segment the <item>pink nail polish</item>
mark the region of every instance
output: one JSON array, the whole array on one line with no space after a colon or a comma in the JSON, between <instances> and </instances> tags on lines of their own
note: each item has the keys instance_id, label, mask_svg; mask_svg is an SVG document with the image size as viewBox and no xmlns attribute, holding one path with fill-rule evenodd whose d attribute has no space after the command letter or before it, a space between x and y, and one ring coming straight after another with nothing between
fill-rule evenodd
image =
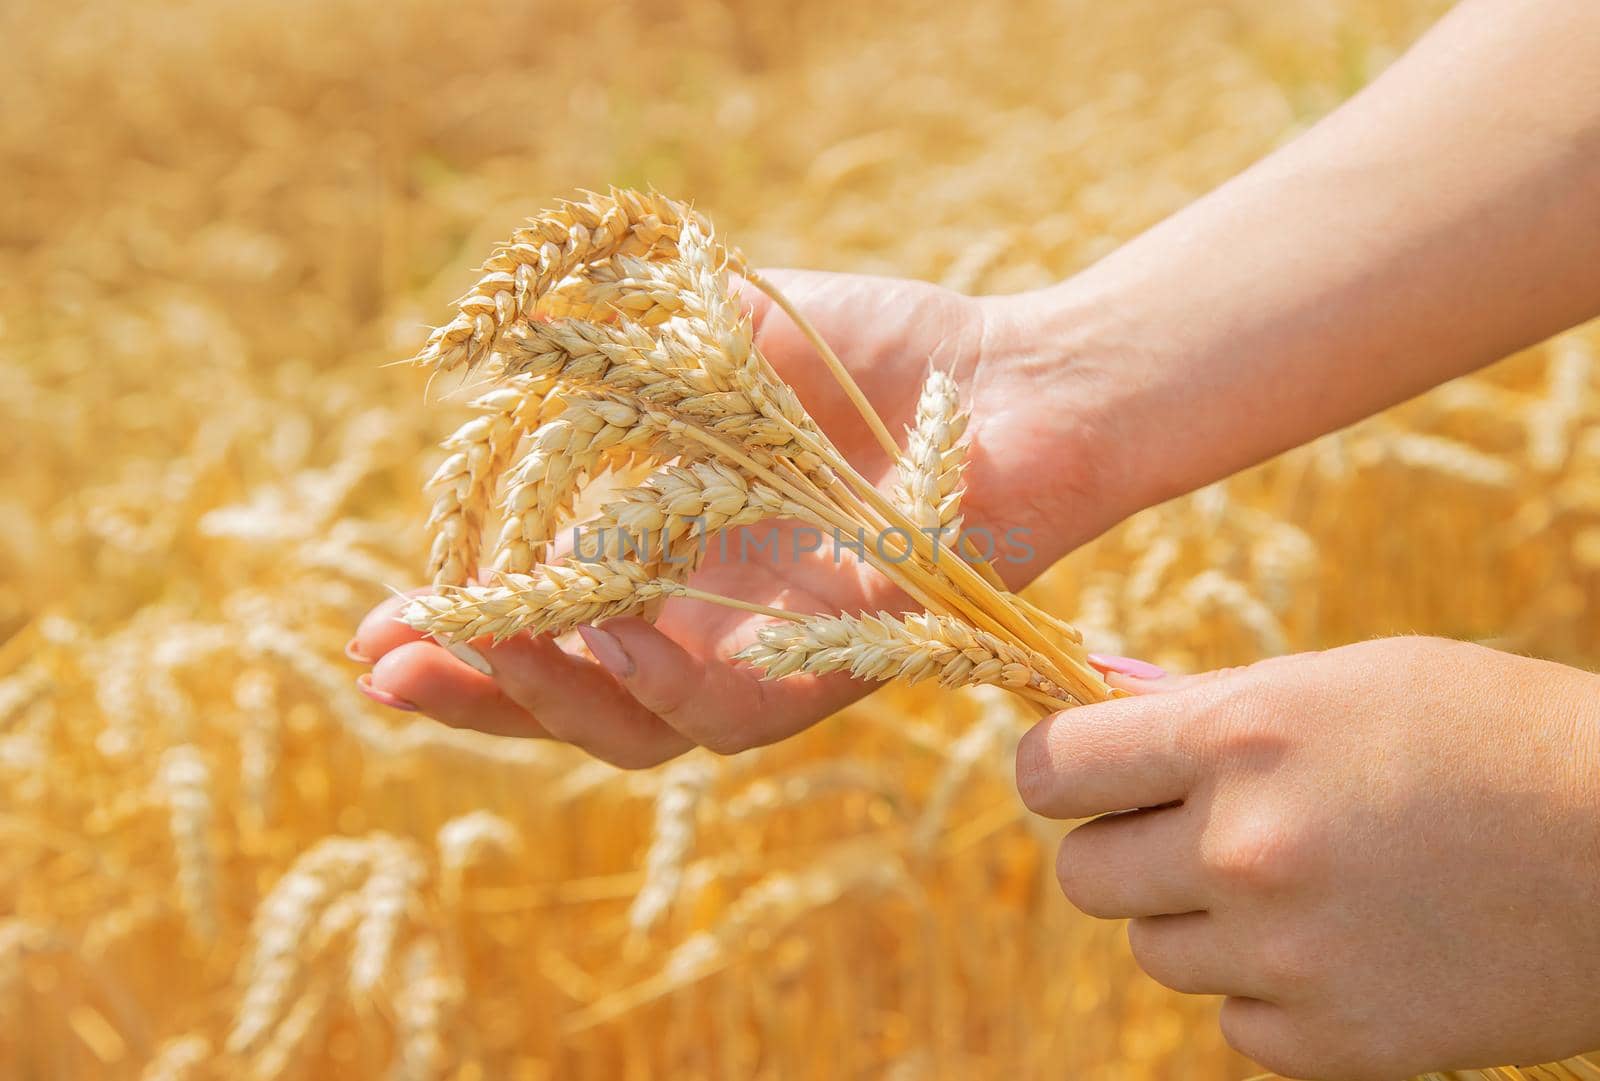
<instances>
[{"instance_id":1,"label":"pink nail polish","mask_svg":"<svg viewBox=\"0 0 1600 1081\"><path fill-rule=\"evenodd\" d=\"M373 659L363 654L359 650L358 638L352 638L345 646L343 651L345 656L349 659L357 663L364 664L374 664Z\"/></svg>"},{"instance_id":2,"label":"pink nail polish","mask_svg":"<svg viewBox=\"0 0 1600 1081\"><path fill-rule=\"evenodd\" d=\"M370 699L382 705L398 710L408 712L416 712L420 709L417 705L395 695L372 686L370 674L364 674L357 678L356 683L358 690Z\"/></svg>"},{"instance_id":3,"label":"pink nail polish","mask_svg":"<svg viewBox=\"0 0 1600 1081\"><path fill-rule=\"evenodd\" d=\"M1158 680L1166 677L1168 673L1162 668L1149 662L1137 659L1112 655L1089 654L1087 658L1090 664L1103 672L1114 672L1131 678L1147 680Z\"/></svg>"},{"instance_id":4,"label":"pink nail polish","mask_svg":"<svg viewBox=\"0 0 1600 1081\"><path fill-rule=\"evenodd\" d=\"M579 634L597 661L617 678L624 679L633 675L636 669L635 663L614 635L593 626L581 625L577 628Z\"/></svg>"}]
</instances>

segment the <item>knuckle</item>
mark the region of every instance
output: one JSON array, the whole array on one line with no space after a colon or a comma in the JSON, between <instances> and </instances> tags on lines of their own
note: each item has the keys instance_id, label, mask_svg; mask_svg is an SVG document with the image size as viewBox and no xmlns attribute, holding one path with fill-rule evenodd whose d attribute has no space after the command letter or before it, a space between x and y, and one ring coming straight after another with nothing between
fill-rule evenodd
<instances>
[{"instance_id":1,"label":"knuckle","mask_svg":"<svg viewBox=\"0 0 1600 1081\"><path fill-rule=\"evenodd\" d=\"M1116 918L1088 858L1083 840L1075 830L1064 837L1057 851L1055 871L1059 887L1069 903L1087 915L1100 919Z\"/></svg>"},{"instance_id":2,"label":"knuckle","mask_svg":"<svg viewBox=\"0 0 1600 1081\"><path fill-rule=\"evenodd\" d=\"M1023 736L1018 745L1015 762L1015 782L1022 801L1030 811L1043 814L1054 787L1054 771L1048 747L1048 729L1043 724L1036 726Z\"/></svg>"},{"instance_id":3,"label":"knuckle","mask_svg":"<svg viewBox=\"0 0 1600 1081\"><path fill-rule=\"evenodd\" d=\"M654 768L677 756L682 752L675 750L662 750L653 748L645 750L609 750L605 752L589 751L596 757L620 769L631 771L640 771Z\"/></svg>"},{"instance_id":4,"label":"knuckle","mask_svg":"<svg viewBox=\"0 0 1600 1081\"><path fill-rule=\"evenodd\" d=\"M703 723L688 729L680 729L695 743L717 755L732 756L754 748L761 742L753 732L736 724L716 723Z\"/></svg>"},{"instance_id":5,"label":"knuckle","mask_svg":"<svg viewBox=\"0 0 1600 1081\"><path fill-rule=\"evenodd\" d=\"M635 699L649 711L665 719L677 721L690 726L704 721L703 713L692 708L696 687L682 685L682 673L674 673L674 679L635 679L634 684L628 688Z\"/></svg>"},{"instance_id":6,"label":"knuckle","mask_svg":"<svg viewBox=\"0 0 1600 1081\"><path fill-rule=\"evenodd\" d=\"M1180 993L1201 993L1204 989L1198 986L1194 970L1173 950L1170 936L1162 933L1158 919L1138 918L1129 921L1127 931L1130 950L1137 964L1155 982Z\"/></svg>"},{"instance_id":7,"label":"knuckle","mask_svg":"<svg viewBox=\"0 0 1600 1081\"><path fill-rule=\"evenodd\" d=\"M1224 1000L1219 1016L1219 1027L1226 1043L1237 1052L1273 1073L1289 1077L1305 1078L1313 1076L1316 1066L1299 1042L1287 1037L1282 1025L1270 1025L1267 1020L1265 1004L1231 997Z\"/></svg>"},{"instance_id":8,"label":"knuckle","mask_svg":"<svg viewBox=\"0 0 1600 1081\"><path fill-rule=\"evenodd\" d=\"M1277 891L1291 884L1298 875L1300 858L1293 832L1276 816L1260 815L1233 826L1202 846L1202 862L1215 879L1232 887L1257 892Z\"/></svg>"},{"instance_id":9,"label":"knuckle","mask_svg":"<svg viewBox=\"0 0 1600 1081\"><path fill-rule=\"evenodd\" d=\"M1309 948L1308 942L1298 934L1262 936L1253 949L1254 955L1251 960L1262 986L1280 996L1301 993L1316 980L1317 968L1315 960L1319 952Z\"/></svg>"},{"instance_id":10,"label":"knuckle","mask_svg":"<svg viewBox=\"0 0 1600 1081\"><path fill-rule=\"evenodd\" d=\"M1231 997L1224 1001L1218 1024L1229 1046L1274 1074L1313 1081L1388 1081L1417 1072L1397 1064L1397 1060L1364 1025L1360 1032L1325 1018L1298 1017L1280 1007Z\"/></svg>"},{"instance_id":11,"label":"knuckle","mask_svg":"<svg viewBox=\"0 0 1600 1081\"><path fill-rule=\"evenodd\" d=\"M1277 707L1269 690L1252 685L1233 694L1226 703L1214 709L1208 719L1214 736L1213 743L1219 754L1227 759L1261 758L1277 754L1286 746L1287 734L1284 730L1284 711Z\"/></svg>"}]
</instances>

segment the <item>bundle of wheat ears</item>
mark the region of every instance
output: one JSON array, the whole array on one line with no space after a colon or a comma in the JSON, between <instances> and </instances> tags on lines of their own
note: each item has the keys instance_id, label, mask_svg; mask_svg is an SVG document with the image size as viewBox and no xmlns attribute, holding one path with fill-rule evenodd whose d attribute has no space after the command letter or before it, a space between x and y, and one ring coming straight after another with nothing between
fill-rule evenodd
<instances>
[{"instance_id":1,"label":"bundle of wheat ears","mask_svg":"<svg viewBox=\"0 0 1600 1081\"><path fill-rule=\"evenodd\" d=\"M479 414L443 442L450 455L432 478L430 574L438 592L409 600L399 618L474 661L469 640L528 632L557 634L624 614L651 617L668 597L692 598L774 618L736 658L770 677L843 671L866 680L937 678L945 686L991 684L1008 688L1045 711L1105 699L1114 693L1087 662L1079 633L1010 592L973 544L962 544L960 509L966 421L955 382L931 369L903 449L816 329L690 207L654 193L615 190L567 202L532 220L493 252L453 321L435 330L415 360L439 372L472 371L495 385L473 404ZM841 539L924 611L821 615L794 613L696 589L686 582L717 533L783 518ZM854 470L754 344L751 319L729 290L735 272L794 319L896 465L897 483L885 494ZM585 488L594 483L613 489L596 518L573 522ZM500 524L491 559L484 560L484 534L496 517ZM554 555L558 531L573 525L570 553Z\"/></svg>"}]
</instances>

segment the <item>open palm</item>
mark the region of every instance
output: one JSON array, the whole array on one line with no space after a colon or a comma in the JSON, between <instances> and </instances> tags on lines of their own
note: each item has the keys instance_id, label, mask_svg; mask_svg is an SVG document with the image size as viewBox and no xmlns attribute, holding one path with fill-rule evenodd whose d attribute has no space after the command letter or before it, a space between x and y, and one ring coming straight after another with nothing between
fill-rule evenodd
<instances>
[{"instance_id":1,"label":"open palm","mask_svg":"<svg viewBox=\"0 0 1600 1081\"><path fill-rule=\"evenodd\" d=\"M764 618L699 601L670 600L654 624L631 617L580 630L588 656L573 643L523 635L481 650L494 673L485 675L393 619L399 601L383 603L363 620L349 653L375 666L361 689L386 705L420 710L446 723L498 733L562 739L621 766L647 767L699 744L725 754L781 739L808 726L873 688L846 676L795 676L774 684L726 659L753 639ZM1079 536L1064 526L1067 498L1088 470L1050 463L1058 483L1043 485L1032 463L1044 444L1062 446L1060 417L1067 411L1031 387L1027 353L1015 349L1011 324L997 306L919 282L814 273L787 273L773 276L840 355L892 431L911 420L924 376L931 365L953 374L973 411L965 514L969 523L995 531L1027 529L1036 557L998 566L1014 584L1026 580ZM799 612L852 612L904 608L902 596L881 575L825 540L820 550L791 523L776 522L741 531L708 545L708 556L691 581L698 588ZM758 345L847 458L867 477L885 477L891 463L793 322L758 296L753 304Z\"/></svg>"}]
</instances>

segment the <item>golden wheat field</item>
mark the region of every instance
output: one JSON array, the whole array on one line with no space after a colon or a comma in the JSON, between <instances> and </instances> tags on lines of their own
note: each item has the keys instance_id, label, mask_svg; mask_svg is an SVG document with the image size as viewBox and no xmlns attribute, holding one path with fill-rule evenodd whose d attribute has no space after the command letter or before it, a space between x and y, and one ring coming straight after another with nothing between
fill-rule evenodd
<instances>
[{"instance_id":1,"label":"golden wheat field","mask_svg":"<svg viewBox=\"0 0 1600 1081\"><path fill-rule=\"evenodd\" d=\"M1065 277L1269 151L1361 86L1447 6L1437 0L1012 0L999 4L745 0L500 4L350 0L16 0L0 7L0 1020L0 1079L358 1079L927 1078L1240 1079L1255 1073L1216 1033L1214 1001L1170 994L1135 969L1121 928L1072 912L1052 880L1056 825L1029 819L1012 788L1011 749L1026 717L1001 694L887 689L791 742L729 758L692 755L653 771L622 773L558 746L477 737L383 711L358 695L341 645L372 602L423 577L423 485L456 418L423 396L424 373L382 364L412 354L493 241L554 196L617 182L691 197L761 263L919 276L977 293L1025 289ZM1463 636L1594 668L1600 653L1600 330L1581 330L1220 485L1147 512L1065 561L1033 593L1105 649L1191 670L1400 631Z\"/></svg>"}]
</instances>

